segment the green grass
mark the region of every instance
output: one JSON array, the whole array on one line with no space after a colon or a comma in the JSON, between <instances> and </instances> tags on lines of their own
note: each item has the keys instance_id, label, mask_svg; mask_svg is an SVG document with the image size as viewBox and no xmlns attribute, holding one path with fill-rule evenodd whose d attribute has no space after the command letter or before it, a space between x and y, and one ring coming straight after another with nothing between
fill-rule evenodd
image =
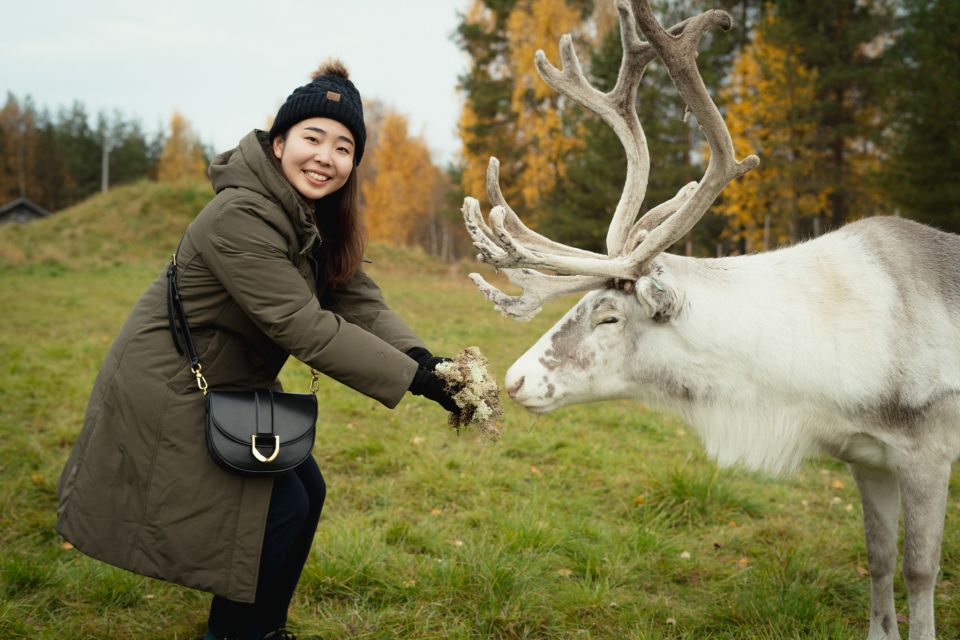
<instances>
[{"instance_id":1,"label":"green grass","mask_svg":"<svg viewBox=\"0 0 960 640\"><path fill-rule=\"evenodd\" d=\"M447 429L443 412L431 403L410 396L394 411L325 379L319 394L321 413L315 453L328 484L328 500L291 615L297 633L352 639L789 639L866 637L869 590L857 492L843 465L829 460L808 464L795 476L777 480L739 470L719 470L704 457L693 434L676 418L629 402L598 403L535 417L507 402L505 436L493 445ZM89 390L105 351L134 301L157 273L201 192L179 193L140 184L124 195L136 212L158 200L174 208L139 237L118 221L128 216L122 193L100 203L105 222L123 228L115 235L87 219L94 206L61 214L51 247L37 229L0 230L0 295L3 301L0 354L0 638L87 639L184 639L201 634L210 596L115 569L65 548L54 532L56 480L80 426ZM393 305L437 353L450 354L468 345L480 345L497 376L558 317L569 301L558 301L526 325L501 318L463 276L472 265L444 266L414 252L373 246L371 271ZM936 602L941 637L960 636L960 483L955 472L943 550L943 572ZM307 368L293 361L282 374L289 389L308 386ZM119 259L107 259L98 252L102 246L124 247ZM906 613L902 581L898 578L898 609Z\"/></svg>"}]
</instances>

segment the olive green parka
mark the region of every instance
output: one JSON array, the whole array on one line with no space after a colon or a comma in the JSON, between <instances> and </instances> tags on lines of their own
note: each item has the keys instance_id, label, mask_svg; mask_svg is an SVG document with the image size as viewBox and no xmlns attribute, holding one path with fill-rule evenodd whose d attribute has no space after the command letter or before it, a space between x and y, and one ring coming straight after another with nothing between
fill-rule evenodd
<instances>
[{"instance_id":1,"label":"olive green parka","mask_svg":"<svg viewBox=\"0 0 960 640\"><path fill-rule=\"evenodd\" d=\"M57 531L84 554L132 571L246 602L254 601L261 547L273 480L243 478L224 471L210 459L204 443L204 402L186 358L174 348L167 314L165 269L139 300L107 354L93 388L82 428L60 478ZM424 344L385 303L376 284L361 270L345 285L318 293L310 252L320 240L310 207L281 174L271 154L266 132L254 131L244 137L236 148L217 157L209 168L215 196L188 227L178 251L178 285L209 386L223 388L279 387L278 373L289 355L391 408L401 400L418 366L404 352Z\"/></svg>"}]
</instances>

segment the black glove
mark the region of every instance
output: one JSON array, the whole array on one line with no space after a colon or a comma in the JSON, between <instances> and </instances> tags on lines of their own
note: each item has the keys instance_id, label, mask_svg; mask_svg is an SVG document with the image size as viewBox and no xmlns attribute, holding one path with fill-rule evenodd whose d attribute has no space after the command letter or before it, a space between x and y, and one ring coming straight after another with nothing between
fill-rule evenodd
<instances>
[{"instance_id":1,"label":"black glove","mask_svg":"<svg viewBox=\"0 0 960 640\"><path fill-rule=\"evenodd\" d=\"M460 409L456 404L451 393L446 390L445 382L439 378L435 372L423 367L418 367L410 384L409 390L412 394L423 396L440 404L443 408L452 413L459 413Z\"/></svg>"},{"instance_id":2,"label":"black glove","mask_svg":"<svg viewBox=\"0 0 960 640\"><path fill-rule=\"evenodd\" d=\"M408 356L417 362L420 367L433 371L435 370L437 365L443 362L448 362L452 359L445 357L436 357L427 349L420 347L415 347L406 352Z\"/></svg>"}]
</instances>

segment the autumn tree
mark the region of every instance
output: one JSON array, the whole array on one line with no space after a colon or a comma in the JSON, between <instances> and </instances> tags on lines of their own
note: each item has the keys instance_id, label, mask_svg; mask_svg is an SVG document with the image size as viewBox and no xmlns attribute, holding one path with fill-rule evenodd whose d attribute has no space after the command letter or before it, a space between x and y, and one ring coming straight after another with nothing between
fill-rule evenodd
<instances>
[{"instance_id":1,"label":"autumn tree","mask_svg":"<svg viewBox=\"0 0 960 640\"><path fill-rule=\"evenodd\" d=\"M511 107L516 119L516 134L515 143L519 151L511 165L520 184L520 193L523 205L531 211L530 220L535 222L538 218L537 211L543 199L551 193L557 182L565 177L567 156L570 152L583 147L582 130L562 114L563 99L540 78L533 63L536 50L543 49L554 64L558 64L557 44L564 33L574 32L584 19L579 11L569 6L565 0L529 0L517 3L507 20L507 47L510 72L513 82L511 97Z\"/></svg>"},{"instance_id":2,"label":"autumn tree","mask_svg":"<svg viewBox=\"0 0 960 640\"><path fill-rule=\"evenodd\" d=\"M37 132L35 112L29 99L22 104L12 94L8 94L6 102L0 110L0 130L3 134L0 138L0 200L4 203L11 198L24 197L35 191L34 175L32 170L37 158Z\"/></svg>"},{"instance_id":3,"label":"autumn tree","mask_svg":"<svg viewBox=\"0 0 960 640\"><path fill-rule=\"evenodd\" d=\"M180 112L174 112L169 125L170 132L165 142L158 161L157 178L159 182L174 182L186 179L202 179L206 173L207 164L202 147L189 122Z\"/></svg>"},{"instance_id":4,"label":"autumn tree","mask_svg":"<svg viewBox=\"0 0 960 640\"><path fill-rule=\"evenodd\" d=\"M477 196L485 193L485 175L489 156L497 156L502 162L502 183L505 196L532 224L542 217L544 197L555 187L558 177L564 176L568 153L581 145L581 139L576 124L565 117L570 106L540 79L534 67L534 51L542 48L554 62L558 62L556 52L560 36L565 32L584 33L580 28L594 4L585 0L474 0L458 29L458 42L470 57L470 69L459 81L465 100L460 125L463 153L462 183L466 193Z\"/></svg>"},{"instance_id":5,"label":"autumn tree","mask_svg":"<svg viewBox=\"0 0 960 640\"><path fill-rule=\"evenodd\" d=\"M734 240L744 240L746 251L765 249L784 242L795 243L800 239L800 219L819 215L825 211L831 188L815 144L818 132L815 106L817 73L800 62L801 48L791 41L779 46L767 36L778 20L769 12L754 34L752 41L736 58L730 81L720 93L720 100L727 108L726 120L739 158L754 152L763 159L760 166L726 187L716 209L730 218Z\"/></svg>"},{"instance_id":6,"label":"autumn tree","mask_svg":"<svg viewBox=\"0 0 960 640\"><path fill-rule=\"evenodd\" d=\"M440 177L440 172L432 163L427 145L421 137L410 137L407 119L400 114L387 112L383 117L377 137L377 145L372 151L370 160L375 169L375 178L362 186L362 195L366 205L364 213L370 239L398 245L410 244L420 228L429 222L436 213L436 190Z\"/></svg>"},{"instance_id":7,"label":"autumn tree","mask_svg":"<svg viewBox=\"0 0 960 640\"><path fill-rule=\"evenodd\" d=\"M383 121L389 110L384 102L376 98L364 99L364 121L366 133L366 149L371 151L365 155L361 169L358 173L358 185L360 197L360 209L367 210L366 194L370 186L376 179L378 169L373 159L373 150L379 146L380 134L383 127Z\"/></svg>"}]
</instances>

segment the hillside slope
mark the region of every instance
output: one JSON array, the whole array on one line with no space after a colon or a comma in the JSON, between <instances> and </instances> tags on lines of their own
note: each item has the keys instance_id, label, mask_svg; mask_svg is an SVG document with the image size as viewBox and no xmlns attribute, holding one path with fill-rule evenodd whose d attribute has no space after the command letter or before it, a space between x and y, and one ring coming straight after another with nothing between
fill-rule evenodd
<instances>
[{"instance_id":1,"label":"hillside slope","mask_svg":"<svg viewBox=\"0 0 960 640\"><path fill-rule=\"evenodd\" d=\"M52 215L46 219L23 225L5 225L0 228L0 268L42 264L56 264L71 267L150 261L163 257L173 250L184 228L209 199L212 194L210 187L201 183L163 184L147 181L140 182L115 188L104 194L97 194L74 206Z\"/></svg>"},{"instance_id":2,"label":"hillside slope","mask_svg":"<svg viewBox=\"0 0 960 640\"><path fill-rule=\"evenodd\" d=\"M163 262L175 248L186 226L207 203L213 194L210 186L201 182L162 184L150 181L142 181L129 185L117 187L104 194L97 194L82 202L42 220L23 225L13 224L0 226L0 269L37 266L49 266L70 269L126 264L157 264ZM368 248L367 255L376 264L386 263L414 273L448 271L451 267L414 249L375 244ZM466 272L467 265L452 267L456 272Z\"/></svg>"}]
</instances>

